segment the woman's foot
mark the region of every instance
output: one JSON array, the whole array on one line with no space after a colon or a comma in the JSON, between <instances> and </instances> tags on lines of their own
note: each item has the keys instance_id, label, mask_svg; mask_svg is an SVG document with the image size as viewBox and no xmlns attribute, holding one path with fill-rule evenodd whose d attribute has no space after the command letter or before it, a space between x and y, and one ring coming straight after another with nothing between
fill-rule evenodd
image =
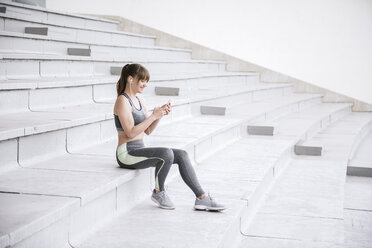
<instances>
[{"instance_id":1,"label":"woman's foot","mask_svg":"<svg viewBox=\"0 0 372 248\"><path fill-rule=\"evenodd\" d=\"M225 206L219 204L208 194L208 196L207 196L196 198L194 206L195 211L196 210L198 210L221 211L227 208L223 207ZM200 199L201 198L203 199Z\"/></svg>"},{"instance_id":2,"label":"woman's foot","mask_svg":"<svg viewBox=\"0 0 372 248\"><path fill-rule=\"evenodd\" d=\"M158 194L154 189L151 197L152 201L154 201L160 208L167 209L172 210L170 209L175 209L174 205L165 192L166 191L160 191Z\"/></svg>"}]
</instances>

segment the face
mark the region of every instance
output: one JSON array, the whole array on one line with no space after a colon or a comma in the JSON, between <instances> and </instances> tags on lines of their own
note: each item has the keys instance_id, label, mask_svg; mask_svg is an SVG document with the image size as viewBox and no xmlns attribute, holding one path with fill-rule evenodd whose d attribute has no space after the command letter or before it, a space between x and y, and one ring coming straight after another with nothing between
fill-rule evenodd
<instances>
[{"instance_id":1,"label":"face","mask_svg":"<svg viewBox=\"0 0 372 248\"><path fill-rule=\"evenodd\" d=\"M137 93L142 93L145 88L147 87L147 83L149 83L145 80L143 80L133 79L132 84L132 89Z\"/></svg>"},{"instance_id":2,"label":"face","mask_svg":"<svg viewBox=\"0 0 372 248\"><path fill-rule=\"evenodd\" d=\"M139 90L140 90L139 93L142 93L145 88L147 87L147 83L149 83L145 80L139 80L137 84L138 84Z\"/></svg>"}]
</instances>

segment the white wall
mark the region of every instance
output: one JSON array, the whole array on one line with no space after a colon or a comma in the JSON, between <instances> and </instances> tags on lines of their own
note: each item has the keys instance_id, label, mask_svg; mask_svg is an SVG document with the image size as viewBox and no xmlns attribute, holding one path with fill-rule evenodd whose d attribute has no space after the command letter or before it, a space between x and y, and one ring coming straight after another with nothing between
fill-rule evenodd
<instances>
[{"instance_id":1,"label":"white wall","mask_svg":"<svg viewBox=\"0 0 372 248\"><path fill-rule=\"evenodd\" d=\"M211 48L299 79L368 103L372 104L372 0L366 0L252 0L117 0L94 1L89 0L47 0L47 8L73 12L114 15L118 15Z\"/></svg>"}]
</instances>

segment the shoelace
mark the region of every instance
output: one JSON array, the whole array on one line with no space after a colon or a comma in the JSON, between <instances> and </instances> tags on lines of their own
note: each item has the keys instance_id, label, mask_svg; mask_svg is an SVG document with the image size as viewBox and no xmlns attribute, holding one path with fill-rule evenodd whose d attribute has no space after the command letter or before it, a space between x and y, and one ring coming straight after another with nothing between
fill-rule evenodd
<instances>
[{"instance_id":1,"label":"shoelace","mask_svg":"<svg viewBox=\"0 0 372 248\"><path fill-rule=\"evenodd\" d=\"M216 206L217 205L214 200L211 196L209 192L208 193L208 197L210 198L211 206Z\"/></svg>"},{"instance_id":2,"label":"shoelace","mask_svg":"<svg viewBox=\"0 0 372 248\"><path fill-rule=\"evenodd\" d=\"M165 191L161 191L159 194L159 196L163 201L163 199L168 200L169 199L168 195L165 194Z\"/></svg>"},{"instance_id":3,"label":"shoelace","mask_svg":"<svg viewBox=\"0 0 372 248\"><path fill-rule=\"evenodd\" d=\"M211 196L209 192L208 193L208 197L209 197L212 202L213 200L213 198Z\"/></svg>"}]
</instances>

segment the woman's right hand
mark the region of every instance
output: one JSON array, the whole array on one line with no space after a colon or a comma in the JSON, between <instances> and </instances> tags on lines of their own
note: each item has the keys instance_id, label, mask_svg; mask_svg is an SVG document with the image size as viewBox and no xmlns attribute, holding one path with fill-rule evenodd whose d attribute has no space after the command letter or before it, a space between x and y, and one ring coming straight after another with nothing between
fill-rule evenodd
<instances>
[{"instance_id":1,"label":"woman's right hand","mask_svg":"<svg viewBox=\"0 0 372 248\"><path fill-rule=\"evenodd\" d=\"M165 114L165 110L164 110L160 107L155 107L153 111L152 116L153 114L155 118L158 119L162 118Z\"/></svg>"}]
</instances>

